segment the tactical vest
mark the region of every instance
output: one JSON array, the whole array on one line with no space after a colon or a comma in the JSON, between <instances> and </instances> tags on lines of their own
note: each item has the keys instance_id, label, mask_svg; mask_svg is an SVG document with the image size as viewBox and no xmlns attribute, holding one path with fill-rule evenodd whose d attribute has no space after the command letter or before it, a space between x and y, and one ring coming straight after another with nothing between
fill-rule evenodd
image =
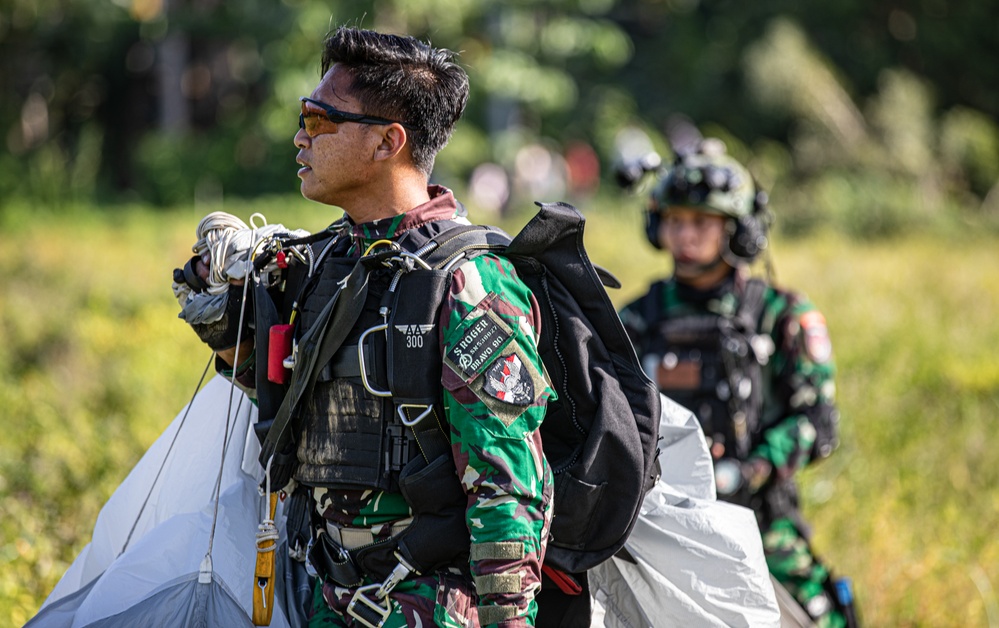
<instances>
[{"instance_id":1,"label":"tactical vest","mask_svg":"<svg viewBox=\"0 0 999 628\"><path fill-rule=\"evenodd\" d=\"M420 248L439 231L455 226L451 221L430 224L426 234L411 230L401 239L406 250L390 249L364 258L346 257L348 242L334 244L329 258L318 262L319 271L301 288L299 337L315 360L315 368L305 368L301 352L296 359L297 374L311 382L303 388L292 381L274 423L288 426L294 452L286 452L280 437L285 428L267 434L262 449L278 444L274 452L302 485L349 489L374 489L400 493L411 507L413 523L392 538L350 550L344 560L344 549L331 544L328 535L320 535L308 554L314 567L341 586L356 586L361 573L381 582L399 565L399 554L421 574L447 568L468 571L470 539L465 521L466 496L455 471L442 405L441 366L438 319L450 283L451 269L407 273L403 279L398 263L414 262L408 250ZM323 340L317 346L312 339L321 328L328 337L344 338L327 360ZM348 293L365 298L350 299L349 316L339 317L335 314ZM358 276L366 277L364 290L347 289ZM299 278L288 277L288 286L301 282Z\"/></svg>"},{"instance_id":2,"label":"tactical vest","mask_svg":"<svg viewBox=\"0 0 999 628\"><path fill-rule=\"evenodd\" d=\"M306 485L345 488L373 488L396 491L398 487L391 476L390 470L397 472L410 459L386 461L393 449L390 434L396 432L401 436L405 430L390 430L386 424L393 417L391 399L373 395L363 385L357 353L358 341L363 332L384 322L378 314L378 306L387 285L384 273L377 273L359 320L331 361L322 367L311 396L303 400L299 413L302 429L297 448L298 467L294 479ZM356 259L331 259L325 266L314 293L306 302L302 312L303 326L313 325L321 305L335 292L337 283L349 273ZM384 334L372 334L364 339L369 342L368 355L385 355ZM384 382L384 377L379 375L384 363L380 358L365 363L376 382ZM408 439L402 437L397 454L408 453Z\"/></svg>"},{"instance_id":3,"label":"tactical vest","mask_svg":"<svg viewBox=\"0 0 999 628\"><path fill-rule=\"evenodd\" d=\"M744 460L757 443L762 415L764 395L763 368L773 351L772 341L756 329L763 308L766 285L760 280L752 279L747 282L736 313L728 316L712 313L664 319L661 312L663 282L656 283L648 296L646 313L651 339L642 360L646 370L664 394L692 411L698 419L715 457L726 457Z\"/></svg>"},{"instance_id":4,"label":"tactical vest","mask_svg":"<svg viewBox=\"0 0 999 628\"><path fill-rule=\"evenodd\" d=\"M419 273L400 282L388 268L371 272L367 296L359 318L331 360L320 367L312 395L302 401L298 421L302 427L297 446L298 464L294 478L305 485L354 489L365 488L399 492L399 473L423 452L441 449L441 443L447 444L440 380L440 354L437 318L449 284L450 272ZM316 321L320 311L339 289L339 284L357 264L357 258L332 257L325 262L318 280L301 308L303 329L309 329ZM424 391L434 390L434 398L408 399L399 397L400 386L389 386L396 373L404 373L407 382L415 371L434 381L420 381ZM406 357L387 354L400 342L413 348ZM395 334L391 349L386 339L387 334ZM426 414L422 420L415 422L416 417ZM432 438L437 446L426 443Z\"/></svg>"}]
</instances>

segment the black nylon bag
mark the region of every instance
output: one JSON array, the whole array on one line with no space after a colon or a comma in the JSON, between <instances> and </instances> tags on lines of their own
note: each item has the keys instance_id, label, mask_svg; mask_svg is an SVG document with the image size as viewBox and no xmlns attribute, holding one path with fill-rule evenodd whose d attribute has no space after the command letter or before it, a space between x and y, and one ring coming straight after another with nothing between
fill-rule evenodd
<instances>
[{"instance_id":1,"label":"black nylon bag","mask_svg":"<svg viewBox=\"0 0 999 628\"><path fill-rule=\"evenodd\" d=\"M577 209L565 203L539 204L540 211L511 242L503 255L513 262L521 279L532 290L543 314L539 351L559 399L549 404L541 429L544 450L555 477L555 510L545 564L576 574L603 562L622 547L635 524L645 495L659 478L657 439L661 408L658 389L642 370L638 358L597 271L585 251L583 240L585 219Z\"/></svg>"},{"instance_id":2,"label":"black nylon bag","mask_svg":"<svg viewBox=\"0 0 999 628\"><path fill-rule=\"evenodd\" d=\"M623 546L635 524L645 495L658 479L658 429L661 409L658 388L645 374L604 285L619 287L616 280L591 263L582 241L585 219L577 209L565 203L539 204L540 211L513 239L495 228L476 226L457 227L435 238L440 246L425 257L435 268L461 251L490 250L509 259L540 305L542 320L538 350L559 399L550 402L540 428L545 455L554 473L555 511L544 564L569 573L582 573L609 558Z\"/></svg>"}]
</instances>

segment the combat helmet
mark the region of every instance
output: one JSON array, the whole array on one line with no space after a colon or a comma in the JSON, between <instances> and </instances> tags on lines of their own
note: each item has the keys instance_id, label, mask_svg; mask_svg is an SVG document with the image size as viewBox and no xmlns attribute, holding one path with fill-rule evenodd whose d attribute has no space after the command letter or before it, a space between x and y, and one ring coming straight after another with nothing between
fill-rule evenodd
<instances>
[{"instance_id":1,"label":"combat helmet","mask_svg":"<svg viewBox=\"0 0 999 628\"><path fill-rule=\"evenodd\" d=\"M728 154L724 142L712 137L701 141L695 150L687 153L678 153L674 162L657 182L652 191L646 216L646 236L655 248L662 248L657 237L662 213L670 206L684 206L729 218L728 251L736 257L738 262L749 263L768 245L767 233L772 216L767 208L767 194L759 189L748 170Z\"/></svg>"}]
</instances>

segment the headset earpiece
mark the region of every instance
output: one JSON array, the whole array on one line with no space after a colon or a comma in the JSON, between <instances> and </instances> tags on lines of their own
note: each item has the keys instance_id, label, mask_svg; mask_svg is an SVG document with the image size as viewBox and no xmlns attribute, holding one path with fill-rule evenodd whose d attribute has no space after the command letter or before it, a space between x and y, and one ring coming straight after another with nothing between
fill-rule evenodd
<instances>
[{"instance_id":1,"label":"headset earpiece","mask_svg":"<svg viewBox=\"0 0 999 628\"><path fill-rule=\"evenodd\" d=\"M658 211L650 210L645 212L645 234L648 240L653 247L661 250L663 247L659 239L659 233L661 222L661 215Z\"/></svg>"},{"instance_id":2,"label":"headset earpiece","mask_svg":"<svg viewBox=\"0 0 999 628\"><path fill-rule=\"evenodd\" d=\"M768 241L765 228L755 215L747 215L734 220L735 226L729 241L729 248L732 254L749 263L755 260L759 253L767 247Z\"/></svg>"},{"instance_id":3,"label":"headset earpiece","mask_svg":"<svg viewBox=\"0 0 999 628\"><path fill-rule=\"evenodd\" d=\"M735 220L735 226L729 241L729 250L736 256L750 263L768 246L768 232L773 217L768 207L768 193L761 191L754 177L753 186L757 191L753 198L752 212Z\"/></svg>"}]
</instances>

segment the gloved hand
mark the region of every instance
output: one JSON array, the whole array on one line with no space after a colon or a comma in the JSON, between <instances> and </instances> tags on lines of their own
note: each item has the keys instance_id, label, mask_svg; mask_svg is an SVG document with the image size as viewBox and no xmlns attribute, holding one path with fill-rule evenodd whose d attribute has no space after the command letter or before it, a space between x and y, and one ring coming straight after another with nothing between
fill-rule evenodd
<instances>
[{"instance_id":1,"label":"gloved hand","mask_svg":"<svg viewBox=\"0 0 999 628\"><path fill-rule=\"evenodd\" d=\"M246 267L252 242L252 231L237 217L221 212L213 212L202 219L196 230L198 241L194 247L195 254L182 269L175 269L173 275L173 291L182 309L178 316L190 324L201 340L217 352L235 347L237 342L251 338L252 317L253 311L248 299L244 308L244 279L247 275Z\"/></svg>"},{"instance_id":2,"label":"gloved hand","mask_svg":"<svg viewBox=\"0 0 999 628\"><path fill-rule=\"evenodd\" d=\"M173 291L182 307L179 317L187 321L201 340L216 352L235 347L237 342L250 338L253 316L252 307L243 308L244 285L227 284L224 291L213 293L207 291L207 283L208 269L196 255L183 269L174 269Z\"/></svg>"},{"instance_id":3,"label":"gloved hand","mask_svg":"<svg viewBox=\"0 0 999 628\"><path fill-rule=\"evenodd\" d=\"M244 285L230 285L228 291L219 295L211 295L205 292L192 294L187 306L180 312L179 317L187 320L200 339L216 352L235 347L238 343L252 337L253 308L252 307L251 292L247 292L244 309ZM213 311L222 313L217 317L203 315Z\"/></svg>"},{"instance_id":4,"label":"gloved hand","mask_svg":"<svg viewBox=\"0 0 999 628\"><path fill-rule=\"evenodd\" d=\"M247 298L244 305L244 282L250 280L253 263L251 253L259 248L264 240L274 237L301 237L309 234L304 230L286 230L281 224L249 227L237 217L224 212L212 212L201 220L196 230L197 241L193 248L195 255L182 269L174 269L173 290L182 310L179 316L190 324L200 338L216 352L234 347L238 341L251 338L250 330L253 326L253 309Z\"/></svg>"}]
</instances>

